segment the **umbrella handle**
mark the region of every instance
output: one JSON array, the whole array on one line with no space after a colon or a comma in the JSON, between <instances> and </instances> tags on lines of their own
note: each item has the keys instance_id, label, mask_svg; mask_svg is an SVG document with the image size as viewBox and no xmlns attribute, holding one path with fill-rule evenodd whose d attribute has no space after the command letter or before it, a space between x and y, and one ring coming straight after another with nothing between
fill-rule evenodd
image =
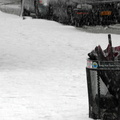
<instances>
[{"instance_id":1,"label":"umbrella handle","mask_svg":"<svg viewBox=\"0 0 120 120\"><path fill-rule=\"evenodd\" d=\"M108 34L108 41L110 46L112 47L112 45L111 34Z\"/></svg>"},{"instance_id":2,"label":"umbrella handle","mask_svg":"<svg viewBox=\"0 0 120 120\"><path fill-rule=\"evenodd\" d=\"M111 48L110 52L111 54L111 60L113 60L114 62L113 50L111 37L111 34L108 34L108 42Z\"/></svg>"}]
</instances>

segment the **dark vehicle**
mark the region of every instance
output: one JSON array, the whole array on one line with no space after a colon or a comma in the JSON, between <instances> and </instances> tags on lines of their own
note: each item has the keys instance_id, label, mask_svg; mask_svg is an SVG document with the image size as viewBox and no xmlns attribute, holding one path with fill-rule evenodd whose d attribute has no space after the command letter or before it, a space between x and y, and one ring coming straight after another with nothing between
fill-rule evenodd
<instances>
[{"instance_id":1,"label":"dark vehicle","mask_svg":"<svg viewBox=\"0 0 120 120\"><path fill-rule=\"evenodd\" d=\"M49 13L49 7L48 0L22 0L24 1L23 6L23 15L27 16L25 15L29 16L31 13L35 13L36 17L40 17L38 18L42 17L40 18L47 17Z\"/></svg>"},{"instance_id":2,"label":"dark vehicle","mask_svg":"<svg viewBox=\"0 0 120 120\"><path fill-rule=\"evenodd\" d=\"M49 16L53 18L53 19L58 21L61 22L67 21L68 22L69 17L69 13L71 13L74 7L75 9L77 5L77 4L81 2L80 0L21 0L24 1L23 6L23 15L28 16L32 13L35 13L36 17L42 18L49 17Z\"/></svg>"},{"instance_id":3,"label":"dark vehicle","mask_svg":"<svg viewBox=\"0 0 120 120\"><path fill-rule=\"evenodd\" d=\"M118 12L117 5L118 3L114 1L115 2L108 2L104 1L102 2L95 3L91 6L93 6L93 9L94 21L96 21L96 24L105 24L116 23L118 18Z\"/></svg>"},{"instance_id":4,"label":"dark vehicle","mask_svg":"<svg viewBox=\"0 0 120 120\"><path fill-rule=\"evenodd\" d=\"M70 16L70 22L76 26L84 25L84 24L88 25L93 24L95 25L98 24L102 25L101 24L105 25L103 24L107 25L113 23L117 23L115 22L120 21L119 18L120 20L120 1L114 1L116 0L112 1L107 1L101 0L103 1L97 1L91 2L93 1L87 1L86 3L78 4L76 8L73 9L73 11Z\"/></svg>"},{"instance_id":5,"label":"dark vehicle","mask_svg":"<svg viewBox=\"0 0 120 120\"><path fill-rule=\"evenodd\" d=\"M75 16L78 16L74 14L76 10L77 12L77 10L79 11L78 15L80 13L80 9L81 9L81 13L82 11L84 15L82 16L86 16L85 19L87 16L84 14L88 12L87 10L89 10L89 13L92 8L92 5L86 3L87 0L86 1L84 0L55 0L57 1L53 0L55 1L50 0L49 4L51 5L52 9L52 13L53 19L60 22L64 22L68 24L74 24L74 22L78 19L74 19Z\"/></svg>"},{"instance_id":6,"label":"dark vehicle","mask_svg":"<svg viewBox=\"0 0 120 120\"><path fill-rule=\"evenodd\" d=\"M41 18L49 18L55 20L59 22L70 24L74 24L77 26L79 26L85 24L89 25L90 24L110 24L111 22L115 22L120 21L120 0L24 0L24 15L30 15L30 13L35 13L36 17Z\"/></svg>"},{"instance_id":7,"label":"dark vehicle","mask_svg":"<svg viewBox=\"0 0 120 120\"><path fill-rule=\"evenodd\" d=\"M77 8L74 8L72 13L70 17L70 21L72 25L73 24L77 27L78 27L84 24L89 25L92 20L92 5L88 4L79 4L78 3Z\"/></svg>"},{"instance_id":8,"label":"dark vehicle","mask_svg":"<svg viewBox=\"0 0 120 120\"><path fill-rule=\"evenodd\" d=\"M50 0L49 2L49 6L50 4L52 8L52 15L54 20L61 22L65 22L69 24L74 24L76 26L84 25L85 24L87 25L92 24L96 25L97 24L106 24L117 23L115 22L120 21L120 0L55 0Z\"/></svg>"},{"instance_id":9,"label":"dark vehicle","mask_svg":"<svg viewBox=\"0 0 120 120\"><path fill-rule=\"evenodd\" d=\"M49 12L52 17L53 20L64 23L68 23L69 21L69 12L71 15L71 13L74 7L75 9L77 4L75 1L81 2L79 1L81 0L49 0L50 11Z\"/></svg>"}]
</instances>

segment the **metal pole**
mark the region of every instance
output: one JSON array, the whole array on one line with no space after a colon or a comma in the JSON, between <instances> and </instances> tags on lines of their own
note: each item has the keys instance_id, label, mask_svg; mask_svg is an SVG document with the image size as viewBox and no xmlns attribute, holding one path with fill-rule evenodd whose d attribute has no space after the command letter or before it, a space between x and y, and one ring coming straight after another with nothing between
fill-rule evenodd
<instances>
[{"instance_id":1,"label":"metal pole","mask_svg":"<svg viewBox=\"0 0 120 120\"><path fill-rule=\"evenodd\" d=\"M24 16L23 15L24 9L24 4L25 0L21 0L21 8L20 17Z\"/></svg>"},{"instance_id":2,"label":"metal pole","mask_svg":"<svg viewBox=\"0 0 120 120\"><path fill-rule=\"evenodd\" d=\"M112 45L111 34L108 34L108 41L111 48L110 50L111 56L111 60L114 61L113 50Z\"/></svg>"}]
</instances>

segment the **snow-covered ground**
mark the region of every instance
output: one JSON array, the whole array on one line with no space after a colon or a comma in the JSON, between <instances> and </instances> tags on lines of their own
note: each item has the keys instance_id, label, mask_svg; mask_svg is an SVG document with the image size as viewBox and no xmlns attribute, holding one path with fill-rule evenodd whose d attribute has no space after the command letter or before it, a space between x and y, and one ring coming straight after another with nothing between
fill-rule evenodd
<instances>
[{"instance_id":1,"label":"snow-covered ground","mask_svg":"<svg viewBox=\"0 0 120 120\"><path fill-rule=\"evenodd\" d=\"M39 19L34 19L28 18L24 20L17 16L7 14L0 12L0 120L91 120L88 116L88 99L86 77L86 69L85 71L86 63L87 53L91 51L95 46L100 44L103 49L107 47L108 41L107 34L97 34L84 32L71 26L62 25L53 21L43 20ZM120 36L113 34L112 36L113 42L113 46L120 45Z\"/></svg>"}]
</instances>

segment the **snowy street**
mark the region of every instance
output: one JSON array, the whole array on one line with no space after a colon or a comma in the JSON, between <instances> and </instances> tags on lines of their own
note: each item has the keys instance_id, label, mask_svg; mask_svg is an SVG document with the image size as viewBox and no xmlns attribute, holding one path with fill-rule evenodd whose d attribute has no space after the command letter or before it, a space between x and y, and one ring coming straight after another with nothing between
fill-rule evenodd
<instances>
[{"instance_id":1,"label":"snowy street","mask_svg":"<svg viewBox=\"0 0 120 120\"><path fill-rule=\"evenodd\" d=\"M71 26L63 25L59 23L53 21L38 19L34 19L28 18L24 20L18 16L4 13L0 12L0 120L90 120L88 113L88 96L87 92L86 71L86 64L87 54L99 44L100 44L104 50L108 44L108 38L107 33L103 34L96 33L86 32L78 28ZM120 45L119 39L120 39L119 35L113 34L112 35L113 46L117 46Z\"/></svg>"}]
</instances>

